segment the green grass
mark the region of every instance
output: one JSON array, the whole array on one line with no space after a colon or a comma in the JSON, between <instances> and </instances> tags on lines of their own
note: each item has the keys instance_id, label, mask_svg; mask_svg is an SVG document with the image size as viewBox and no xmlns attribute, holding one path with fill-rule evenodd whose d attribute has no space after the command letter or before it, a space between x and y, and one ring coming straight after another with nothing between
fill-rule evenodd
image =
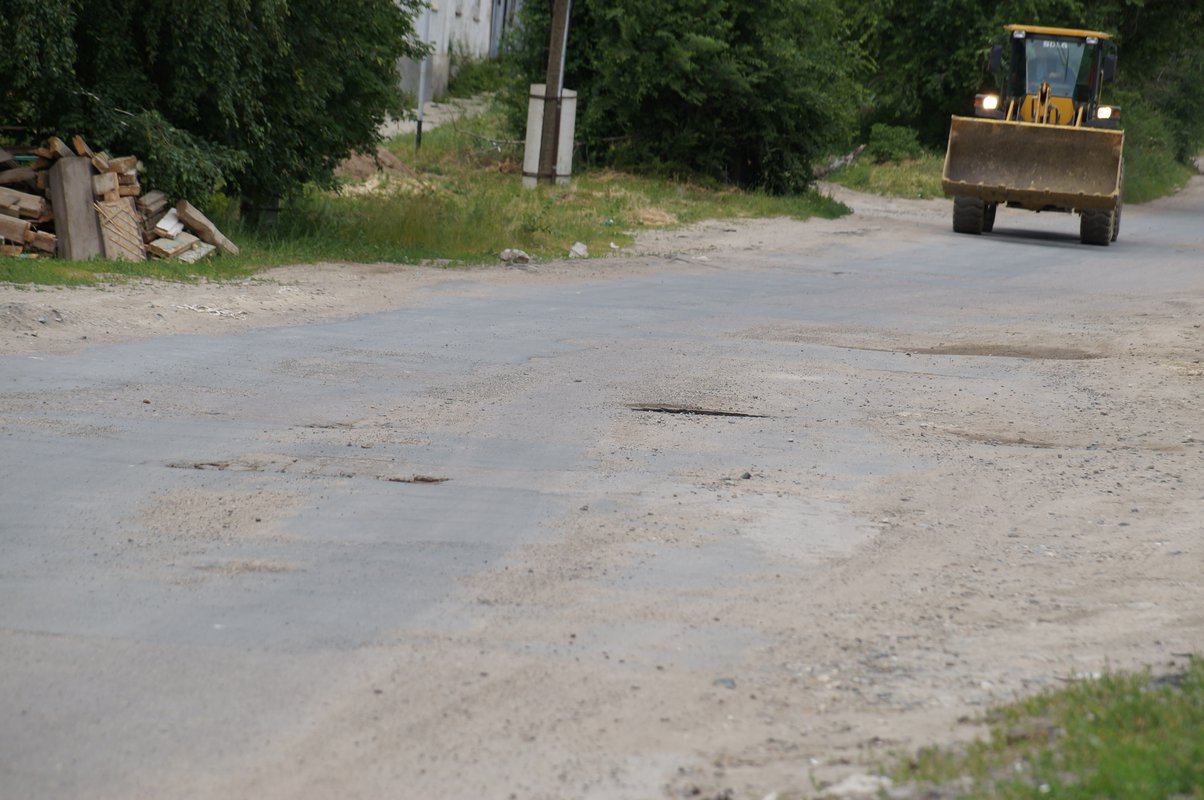
<instances>
[{"instance_id":1,"label":"green grass","mask_svg":"<svg viewBox=\"0 0 1204 800\"><path fill-rule=\"evenodd\" d=\"M1060 691L1050 691L996 710L988 716L991 738L957 749L928 748L896 770L894 777L901 782L939 787L942 798L970 798L1092 800L1105 798L1176 798L1183 800L1204 798L1204 660L1194 659L1184 674L1155 679L1147 673L1104 676L1100 679L1075 681Z\"/></svg>"},{"instance_id":2,"label":"green grass","mask_svg":"<svg viewBox=\"0 0 1204 800\"><path fill-rule=\"evenodd\" d=\"M1153 133L1148 133L1146 124L1135 122L1126 131L1124 201L1139 204L1171 194L1184 186L1195 173L1194 169L1174 159L1164 142ZM827 180L860 191L887 196L910 198L944 198L940 184L944 155L940 153L929 153L918 159L877 164L864 157L828 176Z\"/></svg>"},{"instance_id":3,"label":"green grass","mask_svg":"<svg viewBox=\"0 0 1204 800\"><path fill-rule=\"evenodd\" d=\"M859 158L850 165L829 175L827 180L859 191L889 196L926 199L944 197L940 184L944 155L936 153L927 153L918 159L878 164L867 158Z\"/></svg>"},{"instance_id":4,"label":"green grass","mask_svg":"<svg viewBox=\"0 0 1204 800\"><path fill-rule=\"evenodd\" d=\"M641 177L610 171L587 170L576 174L569 185L524 189L521 178L521 145L504 139L501 113L491 112L424 132L422 148L416 151L412 136L398 137L386 146L402 162L370 193L349 185L342 193L311 190L282 211L278 225L269 230L251 228L240 223L233 204L217 197L204 205L207 213L242 251L238 257L212 257L195 265L151 260L141 265L104 261L77 262L0 258L0 282L84 284L141 276L178 280L237 278L270 266L327 261L352 262L435 263L452 267L496 263L503 248L519 248L539 259L560 259L579 240L596 256L630 244L642 229L680 226L708 218L841 216L848 208L816 193L793 197L777 197L719 187Z\"/></svg>"}]
</instances>

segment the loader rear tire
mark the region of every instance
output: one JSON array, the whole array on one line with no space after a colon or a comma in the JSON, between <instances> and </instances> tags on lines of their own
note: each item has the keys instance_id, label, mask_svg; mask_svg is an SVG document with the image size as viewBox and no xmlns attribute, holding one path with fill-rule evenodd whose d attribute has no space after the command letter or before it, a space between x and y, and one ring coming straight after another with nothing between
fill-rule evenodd
<instances>
[{"instance_id":1,"label":"loader rear tire","mask_svg":"<svg viewBox=\"0 0 1204 800\"><path fill-rule=\"evenodd\" d=\"M1089 209L1081 212L1080 238L1082 243L1095 245L1106 246L1112 241L1115 215L1115 210Z\"/></svg>"},{"instance_id":2,"label":"loader rear tire","mask_svg":"<svg viewBox=\"0 0 1204 800\"><path fill-rule=\"evenodd\" d=\"M959 196L954 198L953 219L953 230L959 233L980 234L984 232L985 226L985 203L981 198Z\"/></svg>"},{"instance_id":3,"label":"loader rear tire","mask_svg":"<svg viewBox=\"0 0 1204 800\"><path fill-rule=\"evenodd\" d=\"M1115 209L1112 230L1111 241L1115 242L1118 238L1120 227L1121 215L1123 203L1119 203Z\"/></svg>"}]
</instances>

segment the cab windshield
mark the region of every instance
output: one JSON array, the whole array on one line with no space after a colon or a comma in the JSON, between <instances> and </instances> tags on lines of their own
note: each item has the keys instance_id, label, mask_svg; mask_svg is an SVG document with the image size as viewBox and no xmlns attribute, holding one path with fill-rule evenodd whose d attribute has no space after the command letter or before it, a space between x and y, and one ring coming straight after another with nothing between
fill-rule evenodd
<instances>
[{"instance_id":1,"label":"cab windshield","mask_svg":"<svg viewBox=\"0 0 1204 800\"><path fill-rule=\"evenodd\" d=\"M1034 36L1030 35L1025 42L1026 64L1026 94L1037 94L1043 81L1049 83L1052 95L1078 98L1085 97L1096 45L1080 41Z\"/></svg>"}]
</instances>

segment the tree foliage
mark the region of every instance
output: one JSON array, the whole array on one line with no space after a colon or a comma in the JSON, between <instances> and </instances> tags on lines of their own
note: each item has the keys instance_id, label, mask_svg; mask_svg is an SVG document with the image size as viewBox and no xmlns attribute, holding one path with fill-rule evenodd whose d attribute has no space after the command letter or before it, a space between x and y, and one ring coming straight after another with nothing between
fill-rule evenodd
<instances>
[{"instance_id":1,"label":"tree foliage","mask_svg":"<svg viewBox=\"0 0 1204 800\"><path fill-rule=\"evenodd\" d=\"M812 164L836 143L843 143L854 127L861 92L858 77L864 62L848 33L837 0L577 0L572 9L565 84L579 93L576 137L588 161L702 175L781 193L804 188L812 178ZM525 109L526 84L544 82L550 13L548 0L528 0L518 50L523 86L515 95Z\"/></svg>"},{"instance_id":2,"label":"tree foliage","mask_svg":"<svg viewBox=\"0 0 1204 800\"><path fill-rule=\"evenodd\" d=\"M270 207L308 181L329 182L334 166L353 151L372 148L385 116L405 111L395 66L399 58L421 53L411 22L420 0L216 0L200 3L164 3L145 0L9 0L0 19L0 39L17 45L0 53L0 124L22 126L36 133L80 133L100 147L142 156L151 182L173 195L201 197L221 188L241 196L247 208Z\"/></svg>"},{"instance_id":3,"label":"tree foliage","mask_svg":"<svg viewBox=\"0 0 1204 800\"><path fill-rule=\"evenodd\" d=\"M1138 106L1125 110L1126 119L1154 116L1152 128L1168 131L1172 140L1166 144L1180 160L1195 156L1204 144L1204 55L1198 45L1198 31L1204 22L1204 5L1197 3L1161 3L1150 0L1005 0L985 5L975 0L860 0L849 5L874 65L870 105L864 123L882 122L916 128L926 145L943 147L950 114L971 114L974 93L990 86L983 66L991 41L1001 39L1004 23L1021 23L1101 30L1113 35L1120 47L1121 78L1116 87L1121 97L1134 98Z\"/></svg>"}]
</instances>

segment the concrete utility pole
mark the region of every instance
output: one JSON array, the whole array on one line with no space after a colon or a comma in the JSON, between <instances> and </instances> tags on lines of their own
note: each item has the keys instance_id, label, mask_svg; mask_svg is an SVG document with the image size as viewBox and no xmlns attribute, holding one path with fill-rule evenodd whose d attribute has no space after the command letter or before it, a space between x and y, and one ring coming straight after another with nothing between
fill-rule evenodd
<instances>
[{"instance_id":1,"label":"concrete utility pole","mask_svg":"<svg viewBox=\"0 0 1204 800\"><path fill-rule=\"evenodd\" d=\"M415 145L417 149L421 149L426 88L429 65L431 54L426 52L420 65L419 80L416 137ZM430 26L431 8L428 3L424 10L421 32L421 39L424 45L430 47Z\"/></svg>"},{"instance_id":2,"label":"concrete utility pole","mask_svg":"<svg viewBox=\"0 0 1204 800\"><path fill-rule=\"evenodd\" d=\"M538 176L538 182L542 184L553 184L556 176L557 148L559 136L561 99L563 92L564 71L571 4L571 0L554 0L545 91Z\"/></svg>"}]
</instances>

